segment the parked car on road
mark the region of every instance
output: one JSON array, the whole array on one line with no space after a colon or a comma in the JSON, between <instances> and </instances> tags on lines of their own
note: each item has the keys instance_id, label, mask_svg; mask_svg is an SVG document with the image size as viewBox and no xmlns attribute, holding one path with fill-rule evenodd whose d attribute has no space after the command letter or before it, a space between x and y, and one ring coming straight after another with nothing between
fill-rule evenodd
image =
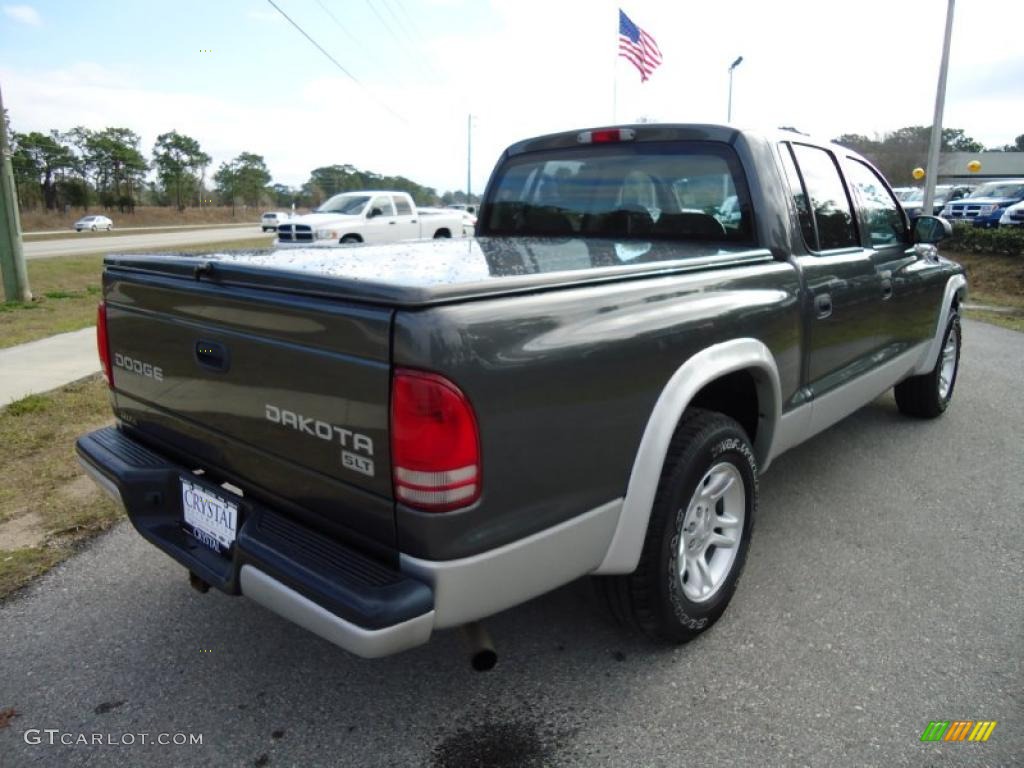
<instances>
[{"instance_id":1,"label":"parked car on road","mask_svg":"<svg viewBox=\"0 0 1024 768\"><path fill-rule=\"evenodd\" d=\"M1020 202L1007 207L1003 213L999 221L999 226L1018 227L1024 226L1024 202Z\"/></svg>"},{"instance_id":2,"label":"parked car on road","mask_svg":"<svg viewBox=\"0 0 1024 768\"><path fill-rule=\"evenodd\" d=\"M76 232L81 232L85 230L93 231L102 230L111 231L113 228L113 223L111 219L103 215L88 215L75 222L73 226Z\"/></svg>"},{"instance_id":3,"label":"parked car on road","mask_svg":"<svg viewBox=\"0 0 1024 768\"><path fill-rule=\"evenodd\" d=\"M263 232L272 231L277 231L278 226L292 217L289 213L277 211L278 212L267 212L262 215L261 220L261 227Z\"/></svg>"},{"instance_id":4,"label":"parked car on road","mask_svg":"<svg viewBox=\"0 0 1024 768\"><path fill-rule=\"evenodd\" d=\"M969 222L978 227L994 228L999 226L1001 218L1008 207L1024 200L1024 179L1009 179L987 182L974 189L969 196L961 200L948 203L941 212L942 217L954 222Z\"/></svg>"},{"instance_id":5,"label":"parked car on road","mask_svg":"<svg viewBox=\"0 0 1024 768\"><path fill-rule=\"evenodd\" d=\"M921 419L939 417L952 402L961 350L959 310L967 289L963 267L940 256L934 243L952 230L943 219L922 215L912 228L881 174L855 151L788 132L762 134L713 125L646 124L561 133L519 142L503 153L487 187L474 239L367 245L339 254L315 249L178 256L107 255L96 332L116 423L79 438L77 452L90 476L122 505L139 534L182 565L196 589L243 595L358 656L379 657L424 643L439 629L463 627L479 669L495 662L478 621L591 573L615 617L663 642L695 639L722 616L739 583L758 509L758 477L774 459L893 388L899 411ZM305 226L334 243L346 223L393 228L379 210L395 192L341 194ZM810 550L801 578L836 601L846 588ZM857 477L850 487L866 508L899 467L878 465L878 477ZM735 195L739 217L726 226L712 213ZM886 521L869 514L859 521L865 537ZM120 576L127 591L143 582L128 570ZM936 439L956 439L955 430L929 429ZM894 441L905 430L879 423ZM264 642L257 629L246 643Z\"/></svg>"},{"instance_id":6,"label":"parked car on road","mask_svg":"<svg viewBox=\"0 0 1024 768\"><path fill-rule=\"evenodd\" d=\"M427 215L421 216L411 196L402 191L371 191L344 192L333 196L310 214L293 218L278 227L277 244L284 247L317 247L366 243L380 243L419 239L463 237L465 233L463 212L431 208Z\"/></svg>"},{"instance_id":7,"label":"parked car on road","mask_svg":"<svg viewBox=\"0 0 1024 768\"><path fill-rule=\"evenodd\" d=\"M970 194L971 188L964 185L937 185L934 194L932 215L939 215L948 202L961 199ZM901 204L912 221L921 215L921 210L923 205L924 189L916 188L901 200Z\"/></svg>"}]
</instances>

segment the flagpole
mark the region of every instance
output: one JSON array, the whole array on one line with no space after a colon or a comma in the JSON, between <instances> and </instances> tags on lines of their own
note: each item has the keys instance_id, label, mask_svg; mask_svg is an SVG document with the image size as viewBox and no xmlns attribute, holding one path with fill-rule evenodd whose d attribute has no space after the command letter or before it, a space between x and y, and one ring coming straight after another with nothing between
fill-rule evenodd
<instances>
[{"instance_id":1,"label":"flagpole","mask_svg":"<svg viewBox=\"0 0 1024 768\"><path fill-rule=\"evenodd\" d=\"M618 69L619 68L618 61L620 57L618 53L618 37L616 37L615 59L613 69L613 116L612 123L613 125L617 124L617 91ZM616 35L618 35L618 26L616 29Z\"/></svg>"}]
</instances>

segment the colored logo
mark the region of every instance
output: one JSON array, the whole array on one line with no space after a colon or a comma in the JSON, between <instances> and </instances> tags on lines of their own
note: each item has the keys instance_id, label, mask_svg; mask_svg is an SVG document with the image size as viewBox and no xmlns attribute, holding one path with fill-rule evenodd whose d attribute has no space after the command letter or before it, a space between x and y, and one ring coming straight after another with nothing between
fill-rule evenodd
<instances>
[{"instance_id":1,"label":"colored logo","mask_svg":"<svg viewBox=\"0 0 1024 768\"><path fill-rule=\"evenodd\" d=\"M964 741L983 742L988 740L997 724L997 721L930 721L919 739L923 742L954 741L960 742Z\"/></svg>"}]
</instances>

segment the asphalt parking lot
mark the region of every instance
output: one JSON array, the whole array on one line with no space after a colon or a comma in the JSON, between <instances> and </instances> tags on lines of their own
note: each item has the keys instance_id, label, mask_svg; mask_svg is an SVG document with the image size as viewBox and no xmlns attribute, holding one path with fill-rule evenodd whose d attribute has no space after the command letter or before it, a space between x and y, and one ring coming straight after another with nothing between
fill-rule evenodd
<instances>
[{"instance_id":1,"label":"asphalt parking lot","mask_svg":"<svg viewBox=\"0 0 1024 768\"><path fill-rule=\"evenodd\" d=\"M183 571L123 524L0 608L0 705L18 713L0 733L0 764L7 766L193 765L284 766L817 766L1024 765L1024 516L1021 384L1024 380L1024 334L966 321L963 365L953 408L936 422L903 419L889 394L779 460L762 479L761 507L747 568L736 598L723 620L700 640L680 648L658 647L611 624L583 580L490 620L500 664L489 674L471 672L455 633L441 633L428 645L383 661L360 661L247 601L191 591ZM29 728L123 741L126 734L202 734L202 745L67 745L26 744ZM919 739L930 720L998 720L988 743L923 743Z\"/></svg>"}]
</instances>

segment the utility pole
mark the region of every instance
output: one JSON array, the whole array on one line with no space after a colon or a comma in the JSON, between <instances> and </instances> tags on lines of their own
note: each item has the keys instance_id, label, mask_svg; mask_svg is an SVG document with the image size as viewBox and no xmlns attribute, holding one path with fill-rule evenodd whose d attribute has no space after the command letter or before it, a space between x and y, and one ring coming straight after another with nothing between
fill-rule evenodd
<instances>
[{"instance_id":1,"label":"utility pole","mask_svg":"<svg viewBox=\"0 0 1024 768\"><path fill-rule=\"evenodd\" d=\"M932 215L935 190L937 179L939 152L941 140L944 104L955 0L948 0L947 14L943 47L929 150L927 161L924 192L921 211L922 215Z\"/></svg>"},{"instance_id":2,"label":"utility pole","mask_svg":"<svg viewBox=\"0 0 1024 768\"><path fill-rule=\"evenodd\" d=\"M472 121L473 117L470 112L467 121L467 177L466 200L466 205L471 205L471 171Z\"/></svg>"},{"instance_id":3,"label":"utility pole","mask_svg":"<svg viewBox=\"0 0 1024 768\"><path fill-rule=\"evenodd\" d=\"M9 302L28 302L32 300L22 246L20 221L11 160L11 154L6 133L6 122L4 118L2 94L0 94L0 174L0 275L3 283L5 300Z\"/></svg>"}]
</instances>

